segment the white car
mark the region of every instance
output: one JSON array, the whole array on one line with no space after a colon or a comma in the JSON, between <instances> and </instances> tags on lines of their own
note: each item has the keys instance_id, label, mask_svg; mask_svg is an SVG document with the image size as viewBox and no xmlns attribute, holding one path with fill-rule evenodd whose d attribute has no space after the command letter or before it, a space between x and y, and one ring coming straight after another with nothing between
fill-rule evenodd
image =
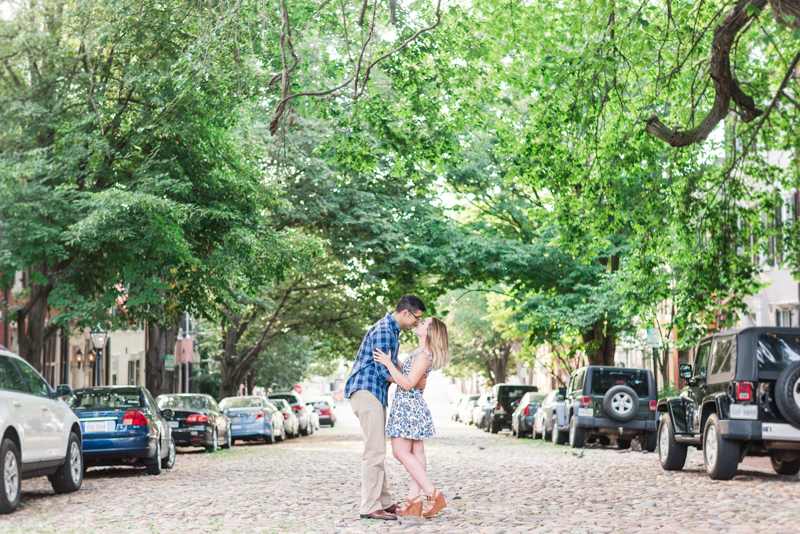
<instances>
[{"instance_id":1,"label":"white car","mask_svg":"<svg viewBox=\"0 0 800 534\"><path fill-rule=\"evenodd\" d=\"M83 475L82 435L78 418L35 369L20 357L0 348L0 436L0 464L2 471L0 478L0 513L9 513L15 510L19 503L21 491L21 480L47 475L56 494L78 491L81 487Z\"/></svg>"}]
</instances>

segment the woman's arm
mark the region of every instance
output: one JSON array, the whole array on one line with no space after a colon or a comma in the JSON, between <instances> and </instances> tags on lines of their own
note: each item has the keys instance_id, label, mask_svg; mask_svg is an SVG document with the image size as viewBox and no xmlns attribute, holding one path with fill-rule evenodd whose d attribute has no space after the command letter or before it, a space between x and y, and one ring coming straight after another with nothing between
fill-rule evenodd
<instances>
[{"instance_id":1,"label":"woman's arm","mask_svg":"<svg viewBox=\"0 0 800 534\"><path fill-rule=\"evenodd\" d=\"M379 349L375 349L373 356L376 362L383 364L386 367L395 383L404 390L408 391L416 387L418 383L425 373L430 363L430 357L424 352L418 353L416 356L423 355L423 357L415 357L410 371L408 376L404 376L396 366L391 362L391 351L388 355Z\"/></svg>"}]
</instances>

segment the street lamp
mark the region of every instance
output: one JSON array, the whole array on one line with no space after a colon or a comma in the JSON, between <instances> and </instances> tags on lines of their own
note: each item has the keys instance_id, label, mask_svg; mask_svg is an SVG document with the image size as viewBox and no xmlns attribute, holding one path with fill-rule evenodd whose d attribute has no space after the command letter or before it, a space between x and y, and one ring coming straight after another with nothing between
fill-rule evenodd
<instances>
[{"instance_id":1,"label":"street lamp","mask_svg":"<svg viewBox=\"0 0 800 534\"><path fill-rule=\"evenodd\" d=\"M96 385L101 385L102 369L102 352L108 340L108 332L100 329L99 324L96 328L90 331L90 337L97 357L96 374Z\"/></svg>"},{"instance_id":2,"label":"street lamp","mask_svg":"<svg viewBox=\"0 0 800 534\"><path fill-rule=\"evenodd\" d=\"M78 349L75 355L76 356L76 360L79 369L81 368L83 353L81 349Z\"/></svg>"}]
</instances>

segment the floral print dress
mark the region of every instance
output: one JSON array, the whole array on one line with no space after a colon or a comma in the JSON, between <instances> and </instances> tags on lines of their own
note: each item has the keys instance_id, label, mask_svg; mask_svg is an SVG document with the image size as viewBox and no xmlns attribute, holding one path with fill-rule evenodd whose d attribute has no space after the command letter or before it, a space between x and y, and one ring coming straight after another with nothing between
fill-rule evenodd
<instances>
[{"instance_id":1,"label":"floral print dress","mask_svg":"<svg viewBox=\"0 0 800 534\"><path fill-rule=\"evenodd\" d=\"M416 388L406 391L397 386L389 417L386 432L388 437L399 437L412 440L423 440L435 436L435 430L431 414L420 390ZM409 375L414 357L421 352L431 356L427 351L418 351L411 354L403 364L401 372L405 376ZM431 364L424 375L427 376L431 371Z\"/></svg>"}]
</instances>

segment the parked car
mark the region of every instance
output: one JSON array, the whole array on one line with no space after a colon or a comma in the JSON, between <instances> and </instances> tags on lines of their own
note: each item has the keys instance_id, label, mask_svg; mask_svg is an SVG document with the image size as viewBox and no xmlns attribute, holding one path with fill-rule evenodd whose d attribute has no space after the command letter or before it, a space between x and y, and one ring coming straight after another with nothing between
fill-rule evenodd
<instances>
[{"instance_id":1,"label":"parked car","mask_svg":"<svg viewBox=\"0 0 800 534\"><path fill-rule=\"evenodd\" d=\"M458 420L468 425L473 423L472 412L476 405L480 395L468 395L463 398L458 410Z\"/></svg>"},{"instance_id":2,"label":"parked car","mask_svg":"<svg viewBox=\"0 0 800 534\"><path fill-rule=\"evenodd\" d=\"M164 394L156 398L158 406L172 431L172 436L177 446L198 446L205 447L206 451L213 452L220 448L230 448L232 444L231 419L223 413L222 409L212 396L204 394Z\"/></svg>"},{"instance_id":3,"label":"parked car","mask_svg":"<svg viewBox=\"0 0 800 534\"><path fill-rule=\"evenodd\" d=\"M774 470L781 475L796 475L800 470L800 328L756 327L718 333L700 341L693 363L679 366L679 374L688 381L679 396L658 399L660 418L658 439L660 464L664 470L680 470L684 466L688 445L703 450L705 470L711 479L728 480L735 476L738 464L746 456L769 456Z\"/></svg>"},{"instance_id":4,"label":"parked car","mask_svg":"<svg viewBox=\"0 0 800 534\"><path fill-rule=\"evenodd\" d=\"M150 393L145 387L127 386L102 386L75 390L67 403L80 420L83 432L83 453L85 466L128 465L144 465L148 474L153 475L161 474L163 469L172 469L176 458L176 447L171 435L171 430Z\"/></svg>"},{"instance_id":5,"label":"parked car","mask_svg":"<svg viewBox=\"0 0 800 534\"><path fill-rule=\"evenodd\" d=\"M298 421L300 433L307 436L311 433L308 426L309 416L312 408L308 407L299 394L293 391L289 391L285 392L277 392L269 394L268 397L270 400L281 399L286 401L292 410Z\"/></svg>"},{"instance_id":6,"label":"parked car","mask_svg":"<svg viewBox=\"0 0 800 534\"><path fill-rule=\"evenodd\" d=\"M12 513L19 504L22 480L46 475L55 493L59 494L77 491L81 487L83 476L82 431L77 417L37 371L25 361L13 353L0 349L0 454L2 473L0 480L0 513Z\"/></svg>"},{"instance_id":7,"label":"parked car","mask_svg":"<svg viewBox=\"0 0 800 534\"><path fill-rule=\"evenodd\" d=\"M496 384L492 390L492 396L495 404L487 409L486 418L484 424L491 433L498 433L502 428L511 428L512 415L519 403L525 393L530 392L538 392L538 387L529 385Z\"/></svg>"},{"instance_id":8,"label":"parked car","mask_svg":"<svg viewBox=\"0 0 800 534\"><path fill-rule=\"evenodd\" d=\"M491 392L482 394L477 401L475 406L472 411L472 424L488 432L488 428L486 414L491 406L492 400L492 396Z\"/></svg>"},{"instance_id":9,"label":"parked car","mask_svg":"<svg viewBox=\"0 0 800 534\"><path fill-rule=\"evenodd\" d=\"M532 434L533 423L533 419L536 412L541 405L546 395L534 392L528 392L523 395L512 415L512 434L519 438Z\"/></svg>"},{"instance_id":10,"label":"parked car","mask_svg":"<svg viewBox=\"0 0 800 534\"><path fill-rule=\"evenodd\" d=\"M293 438L298 437L300 434L298 417L297 419L295 412L290 406L288 402L283 399L278 398L270 400L282 415L284 420L283 422L287 437Z\"/></svg>"},{"instance_id":11,"label":"parked car","mask_svg":"<svg viewBox=\"0 0 800 534\"><path fill-rule=\"evenodd\" d=\"M566 387L561 387L548 393L534 415L533 426L533 435L534 439L541 437L543 439L547 441L551 440L553 428L557 425L557 407L562 407L562 412L565 404Z\"/></svg>"},{"instance_id":12,"label":"parked car","mask_svg":"<svg viewBox=\"0 0 800 534\"><path fill-rule=\"evenodd\" d=\"M239 396L224 398L219 404L223 411L231 420L232 446L237 440L248 441L263 440L267 443L273 443L277 441L283 441L286 437L283 414L269 400L262 396Z\"/></svg>"},{"instance_id":13,"label":"parked car","mask_svg":"<svg viewBox=\"0 0 800 534\"><path fill-rule=\"evenodd\" d=\"M560 434L553 440L563 442L565 432L571 447L580 448L590 439L615 439L619 449L629 448L633 437L638 437L643 449L653 453L656 447L656 391L652 373L648 370L600 366L589 366L578 369L570 375L565 402L567 428L556 426Z\"/></svg>"},{"instance_id":14,"label":"parked car","mask_svg":"<svg viewBox=\"0 0 800 534\"><path fill-rule=\"evenodd\" d=\"M330 397L320 397L306 403L318 414L319 423L323 425L335 426L336 418L334 411L335 405Z\"/></svg>"}]
</instances>

